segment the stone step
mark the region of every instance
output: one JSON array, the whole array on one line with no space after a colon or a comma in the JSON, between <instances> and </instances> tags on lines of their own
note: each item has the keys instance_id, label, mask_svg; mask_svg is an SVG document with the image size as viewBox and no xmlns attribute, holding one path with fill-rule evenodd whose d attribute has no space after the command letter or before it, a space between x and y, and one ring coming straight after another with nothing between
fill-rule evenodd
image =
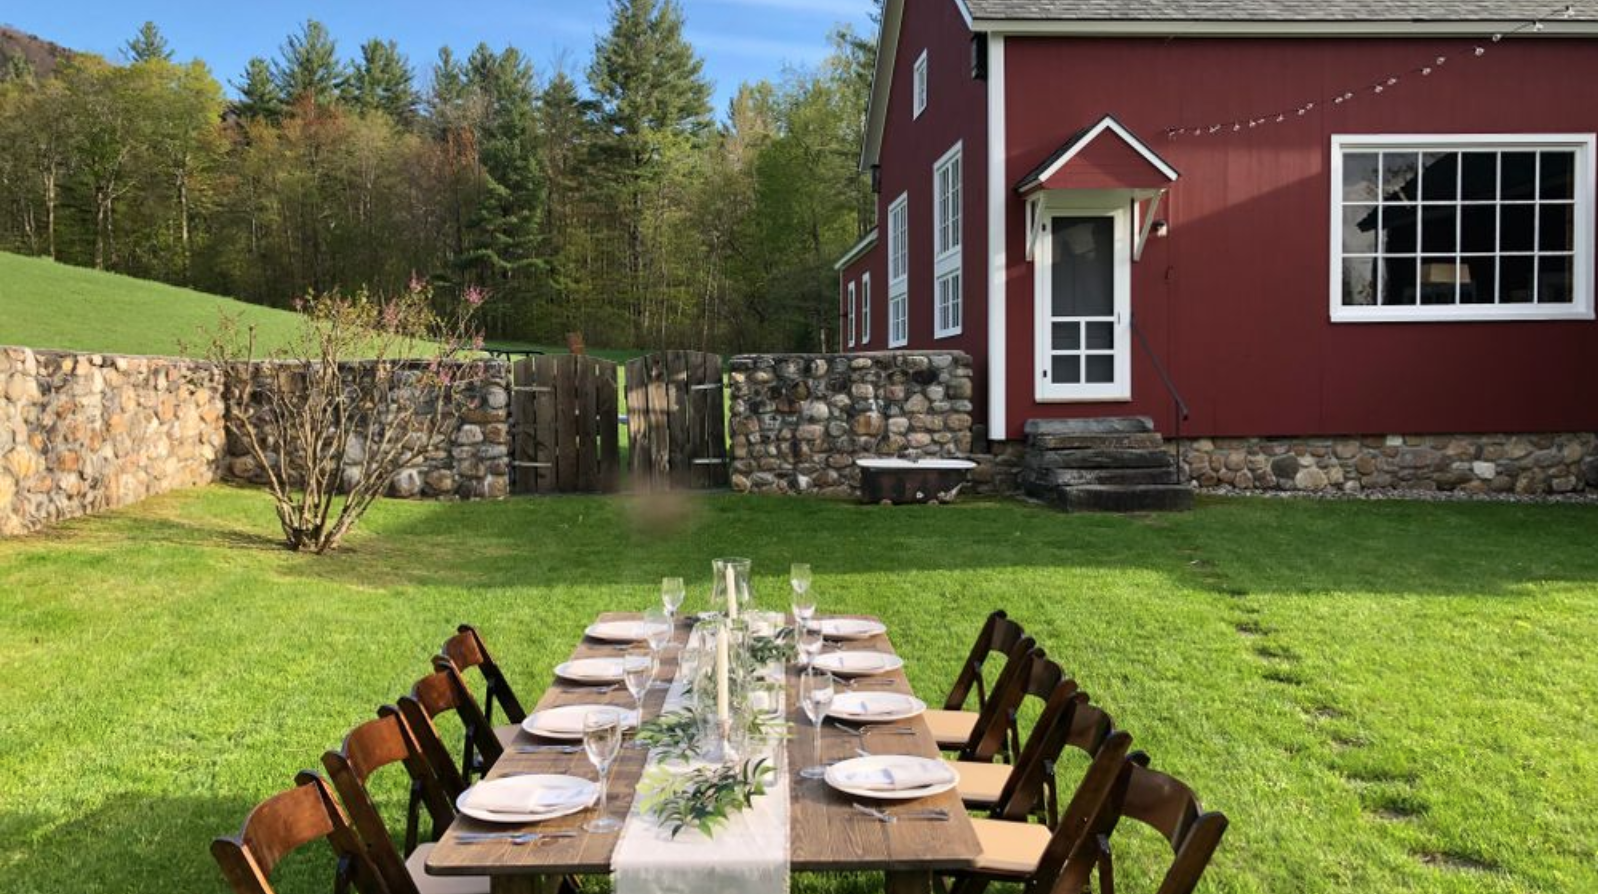
<instances>
[{"instance_id":1,"label":"stone step","mask_svg":"<svg viewBox=\"0 0 1598 894\"><path fill-rule=\"evenodd\" d=\"M1037 450L1112 449L1158 449L1164 446L1163 436L1158 433L1117 433L1064 435L1042 434L1028 436L1027 443L1029 448Z\"/></svg>"},{"instance_id":2,"label":"stone step","mask_svg":"<svg viewBox=\"0 0 1598 894\"><path fill-rule=\"evenodd\" d=\"M1066 419L1033 419L1026 422L1024 430L1027 435L1080 435L1149 433L1155 431L1152 418L1146 417L1104 417L1100 418Z\"/></svg>"},{"instance_id":3,"label":"stone step","mask_svg":"<svg viewBox=\"0 0 1598 894\"><path fill-rule=\"evenodd\" d=\"M1035 475L1040 484L1057 487L1073 487L1099 485L1114 486L1135 486L1174 485L1182 483L1178 469L1173 464L1164 467L1096 469L1063 469L1041 470Z\"/></svg>"},{"instance_id":4,"label":"stone step","mask_svg":"<svg viewBox=\"0 0 1598 894\"><path fill-rule=\"evenodd\" d=\"M1115 513L1187 511L1193 509L1194 493L1190 487L1177 485L1122 486L1092 485L1059 488L1054 501L1068 512L1110 512Z\"/></svg>"},{"instance_id":5,"label":"stone step","mask_svg":"<svg viewBox=\"0 0 1598 894\"><path fill-rule=\"evenodd\" d=\"M1026 467L1034 469L1089 469L1174 467L1175 458L1163 449L1082 449L1078 450L1044 451L1030 451L1025 460Z\"/></svg>"}]
</instances>

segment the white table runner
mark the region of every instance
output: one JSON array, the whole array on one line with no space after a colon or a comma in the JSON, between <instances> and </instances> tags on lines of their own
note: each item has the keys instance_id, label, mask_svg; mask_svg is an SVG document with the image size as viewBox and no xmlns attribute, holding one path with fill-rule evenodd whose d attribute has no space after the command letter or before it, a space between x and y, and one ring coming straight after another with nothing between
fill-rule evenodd
<instances>
[{"instance_id":1,"label":"white table runner","mask_svg":"<svg viewBox=\"0 0 1598 894\"><path fill-rule=\"evenodd\" d=\"M764 796L756 798L751 808L733 815L710 839L695 829L683 829L675 838L652 817L642 811L636 797L612 859L615 894L769 894L789 891L790 785L784 743L780 740L762 755L769 759L777 774ZM681 707L687 682L679 673L666 694L664 712ZM651 753L645 773L660 765L659 754Z\"/></svg>"}]
</instances>

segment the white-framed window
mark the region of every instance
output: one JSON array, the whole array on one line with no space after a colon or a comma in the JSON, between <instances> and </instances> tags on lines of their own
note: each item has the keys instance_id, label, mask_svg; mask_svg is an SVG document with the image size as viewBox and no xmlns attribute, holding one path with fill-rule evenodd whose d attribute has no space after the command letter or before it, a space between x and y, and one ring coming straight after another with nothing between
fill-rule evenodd
<instances>
[{"instance_id":1,"label":"white-framed window","mask_svg":"<svg viewBox=\"0 0 1598 894\"><path fill-rule=\"evenodd\" d=\"M857 284L852 281L847 284L847 303L846 307L847 343L849 347L854 347L856 343L857 309Z\"/></svg>"},{"instance_id":2,"label":"white-framed window","mask_svg":"<svg viewBox=\"0 0 1598 894\"><path fill-rule=\"evenodd\" d=\"M928 105L928 52L924 49L915 62L913 70L913 118L918 119L926 109Z\"/></svg>"},{"instance_id":3,"label":"white-framed window","mask_svg":"<svg viewBox=\"0 0 1598 894\"><path fill-rule=\"evenodd\" d=\"M862 274L861 283L861 344L869 344L871 339L872 317L872 303L871 274L867 272Z\"/></svg>"},{"instance_id":4,"label":"white-framed window","mask_svg":"<svg viewBox=\"0 0 1598 894\"><path fill-rule=\"evenodd\" d=\"M908 294L909 274L908 251L908 193L899 196L890 206L888 212L888 246L887 250L889 287L889 348L904 347L908 341Z\"/></svg>"},{"instance_id":5,"label":"white-framed window","mask_svg":"<svg viewBox=\"0 0 1598 894\"><path fill-rule=\"evenodd\" d=\"M1451 135L1333 136L1331 166L1331 318L1333 322L1390 322L1593 319L1594 134L1576 135Z\"/></svg>"},{"instance_id":6,"label":"white-framed window","mask_svg":"<svg viewBox=\"0 0 1598 894\"><path fill-rule=\"evenodd\" d=\"M962 143L958 142L934 165L933 176L934 218L934 337L942 338L958 335L962 330L963 312L962 229Z\"/></svg>"}]
</instances>

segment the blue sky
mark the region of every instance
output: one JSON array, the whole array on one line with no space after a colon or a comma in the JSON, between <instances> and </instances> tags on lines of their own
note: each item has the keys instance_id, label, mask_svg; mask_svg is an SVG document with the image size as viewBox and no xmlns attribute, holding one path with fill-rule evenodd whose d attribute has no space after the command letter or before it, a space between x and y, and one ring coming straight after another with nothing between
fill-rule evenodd
<instances>
[{"instance_id":1,"label":"blue sky","mask_svg":"<svg viewBox=\"0 0 1598 894\"><path fill-rule=\"evenodd\" d=\"M345 55L354 55L360 42L372 36L396 40L422 76L441 45L448 44L463 54L483 40L496 49L510 43L532 56L543 74L562 62L578 76L585 68L596 34L604 29L608 10L607 0L473 0L450 3L424 0L339 0L335 2L131 0L60 0L0 7L0 24L8 24L66 46L117 58L119 49L146 19L156 21L181 59L203 58L222 82L237 80L249 56L274 56L284 37L308 17L327 23ZM706 74L715 82L718 111L742 81L779 76L785 64L812 64L827 55L827 36L837 23L851 23L861 33L873 33L868 17L872 0L680 0L686 14L688 35L706 62Z\"/></svg>"}]
</instances>

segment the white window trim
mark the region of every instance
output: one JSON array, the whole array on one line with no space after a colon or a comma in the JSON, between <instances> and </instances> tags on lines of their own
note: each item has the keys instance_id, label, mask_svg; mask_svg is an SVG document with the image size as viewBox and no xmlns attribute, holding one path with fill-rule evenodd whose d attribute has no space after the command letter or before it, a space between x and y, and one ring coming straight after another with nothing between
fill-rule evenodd
<instances>
[{"instance_id":1,"label":"white window trim","mask_svg":"<svg viewBox=\"0 0 1598 894\"><path fill-rule=\"evenodd\" d=\"M855 281L850 281L847 285L847 310L846 315L848 334L847 343L851 348L856 346L857 298L857 287Z\"/></svg>"},{"instance_id":2,"label":"white window trim","mask_svg":"<svg viewBox=\"0 0 1598 894\"><path fill-rule=\"evenodd\" d=\"M913 106L913 119L919 119L926 110L929 104L929 92L928 51L924 49L914 63L912 80Z\"/></svg>"},{"instance_id":3,"label":"white window trim","mask_svg":"<svg viewBox=\"0 0 1598 894\"><path fill-rule=\"evenodd\" d=\"M889 283L889 347L894 349L908 345L908 332L909 249L908 192L900 194L890 205L886 225L887 232ZM896 249L902 246L906 259L901 276L894 275ZM896 236L894 229L894 217L898 213L903 213L905 224L903 236Z\"/></svg>"},{"instance_id":4,"label":"white window trim","mask_svg":"<svg viewBox=\"0 0 1598 894\"><path fill-rule=\"evenodd\" d=\"M870 272L864 272L861 279L861 327L862 331L861 344L869 344L871 339L872 308L871 277Z\"/></svg>"},{"instance_id":5,"label":"white window trim","mask_svg":"<svg viewBox=\"0 0 1598 894\"><path fill-rule=\"evenodd\" d=\"M1130 203L1109 205L1100 203L1078 204L1067 199L1050 197L1043 200L1037 211L1046 225L1036 231L1039 242L1034 253L1034 362L1035 402L1042 403L1124 402L1132 398L1131 343L1131 238L1132 228ZM1058 385L1043 376L1043 372L1052 368L1052 260L1051 233L1048 227L1055 216L1105 216L1114 219L1115 246L1114 306L1116 319L1115 336L1120 349L1116 355L1116 382L1112 384L1080 384Z\"/></svg>"},{"instance_id":6,"label":"white window trim","mask_svg":"<svg viewBox=\"0 0 1598 894\"><path fill-rule=\"evenodd\" d=\"M963 157L963 140L959 140L933 164L932 179L933 214L932 221L932 244L934 260L933 290L932 297L934 339L944 339L963 333L965 282L963 265L965 210L965 167ZM940 251L939 240L944 208L939 181L941 172L955 161L959 162L959 195L958 220L953 235L953 243L947 251ZM960 288L956 299L959 312L959 323L951 327L941 327L938 289L943 280L950 275L958 275Z\"/></svg>"},{"instance_id":7,"label":"white window trim","mask_svg":"<svg viewBox=\"0 0 1598 894\"><path fill-rule=\"evenodd\" d=\"M1330 318L1333 323L1594 320L1594 187L1598 180L1595 156L1595 134L1448 134L1334 135L1331 139L1330 188L1329 291ZM1448 150L1522 148L1575 149L1577 153L1575 193L1574 272L1574 301L1570 305L1534 304L1423 306L1346 306L1342 304L1343 245L1343 157L1345 152L1396 148L1435 149Z\"/></svg>"}]
</instances>

